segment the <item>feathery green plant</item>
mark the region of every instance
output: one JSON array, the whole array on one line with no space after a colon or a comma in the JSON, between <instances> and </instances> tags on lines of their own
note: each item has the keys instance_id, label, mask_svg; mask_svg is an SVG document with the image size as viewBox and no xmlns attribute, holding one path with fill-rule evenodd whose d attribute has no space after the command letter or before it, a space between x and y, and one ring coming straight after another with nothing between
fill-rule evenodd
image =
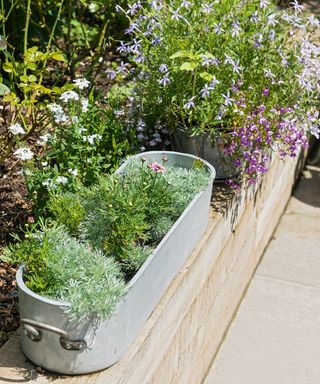
<instances>
[{"instance_id":1,"label":"feathery green plant","mask_svg":"<svg viewBox=\"0 0 320 384\"><path fill-rule=\"evenodd\" d=\"M118 265L112 257L106 258L100 250L94 250L88 244L82 243L69 235L62 225L48 225L41 222L40 229L33 233L29 233L27 239L5 248L4 259L11 262L24 262L26 267L25 280L26 285L33 291L49 298L70 303L70 308L66 309L70 317L81 321L87 320L92 317L98 319L105 319L111 314L120 298L125 293L125 284Z\"/></svg>"}]
</instances>

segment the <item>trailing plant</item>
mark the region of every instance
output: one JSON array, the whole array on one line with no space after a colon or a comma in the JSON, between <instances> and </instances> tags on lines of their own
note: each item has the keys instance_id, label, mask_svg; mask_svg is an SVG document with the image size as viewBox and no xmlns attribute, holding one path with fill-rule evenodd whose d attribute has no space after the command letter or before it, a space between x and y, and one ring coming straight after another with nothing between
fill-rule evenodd
<instances>
[{"instance_id":1,"label":"trailing plant","mask_svg":"<svg viewBox=\"0 0 320 384\"><path fill-rule=\"evenodd\" d=\"M270 150L279 151L281 156L295 156L300 145L307 146L307 132L319 134L319 120L310 125L306 118L308 110L314 117L313 109L319 101L319 87L318 82L320 50L318 44L307 39L309 32L319 28L320 22L311 16L304 20L299 13L303 7L293 0L291 10L280 11L266 0L199 1L174 0L170 2L157 1L143 2L132 2L128 9L123 10L131 23L127 31L132 37L132 42L121 42L118 51L132 62L135 67L133 79L136 86L132 95L133 105L130 115L131 122L139 132L142 146L149 147L163 146L167 134L178 129L190 135L208 134L210 140L224 146L226 155L231 156L232 163L242 171L241 177L252 183L266 171Z\"/></svg>"}]
</instances>

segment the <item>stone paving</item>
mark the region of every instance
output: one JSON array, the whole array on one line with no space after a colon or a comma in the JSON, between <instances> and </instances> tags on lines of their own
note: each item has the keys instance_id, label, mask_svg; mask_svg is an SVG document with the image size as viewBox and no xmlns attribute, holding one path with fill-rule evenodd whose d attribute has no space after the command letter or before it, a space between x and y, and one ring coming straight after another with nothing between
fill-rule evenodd
<instances>
[{"instance_id":1,"label":"stone paving","mask_svg":"<svg viewBox=\"0 0 320 384\"><path fill-rule=\"evenodd\" d=\"M307 166L267 249L235 318L203 384L320 384L320 161L316 164Z\"/></svg>"}]
</instances>

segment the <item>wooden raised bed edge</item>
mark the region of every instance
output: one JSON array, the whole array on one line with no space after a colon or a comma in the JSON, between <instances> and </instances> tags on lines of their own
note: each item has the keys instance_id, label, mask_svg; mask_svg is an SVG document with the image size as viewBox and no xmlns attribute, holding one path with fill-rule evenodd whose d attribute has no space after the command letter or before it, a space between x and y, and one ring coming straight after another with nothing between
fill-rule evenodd
<instances>
[{"instance_id":1,"label":"wooden raised bed edge","mask_svg":"<svg viewBox=\"0 0 320 384\"><path fill-rule=\"evenodd\" d=\"M56 378L54 383L102 384L199 384L203 382L247 287L290 197L293 186L302 169L305 158L305 152L296 159L281 160L277 158L273 159L270 169L263 181L253 190L245 192L233 199L223 212L212 211L207 230L200 242L164 295L144 326L137 339L123 358L110 368L95 374L71 377ZM41 377L41 383L50 383L50 378Z\"/></svg>"},{"instance_id":2,"label":"wooden raised bed edge","mask_svg":"<svg viewBox=\"0 0 320 384\"><path fill-rule=\"evenodd\" d=\"M199 384L203 381L227 329L266 247L290 197L294 183L302 168L306 154L302 154L299 158L283 160L274 157L269 171L259 186L247 193L243 193L235 199L227 210L222 213L212 212L207 231L196 249L187 261L183 269L177 276L148 320L138 338L123 359L107 370L92 376L92 382L98 384ZM77 377L77 383L82 383L81 378Z\"/></svg>"}]
</instances>

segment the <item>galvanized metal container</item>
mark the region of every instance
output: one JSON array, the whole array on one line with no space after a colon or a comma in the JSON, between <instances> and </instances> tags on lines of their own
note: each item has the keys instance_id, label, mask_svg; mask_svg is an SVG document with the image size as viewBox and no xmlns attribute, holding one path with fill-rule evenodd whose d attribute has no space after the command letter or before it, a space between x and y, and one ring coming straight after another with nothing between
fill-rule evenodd
<instances>
[{"instance_id":1,"label":"galvanized metal container","mask_svg":"<svg viewBox=\"0 0 320 384\"><path fill-rule=\"evenodd\" d=\"M210 139L208 134L204 134L197 136L191 136L186 132L181 129L177 129L172 135L172 144L174 149L180 152L192 154L200 157L208 162L215 167L216 174L215 181L223 181L228 178L238 175L239 171L233 166L230 158L224 154L222 149L219 149L218 145L212 143Z\"/></svg>"},{"instance_id":2,"label":"galvanized metal container","mask_svg":"<svg viewBox=\"0 0 320 384\"><path fill-rule=\"evenodd\" d=\"M48 299L38 295L27 288L23 281L23 265L17 271L17 280L19 291L22 348L26 356L37 365L50 371L66 374L81 374L101 370L116 363L125 352L137 335L142 326L150 315L158 302L197 244L205 231L208 220L212 185L215 175L215 170L210 164L204 162L210 174L210 182L206 190L196 195L192 201L133 278L127 285L127 293L118 304L113 314L108 320L98 323L94 321L84 324L76 324L70 322L64 310L69 304ZM144 153L131 157L116 171L121 173L129 163L135 159L144 157L149 161L156 161L160 163L164 154L168 159L167 166L191 168L196 157L191 155L174 152L165 152L156 151Z\"/></svg>"}]
</instances>

